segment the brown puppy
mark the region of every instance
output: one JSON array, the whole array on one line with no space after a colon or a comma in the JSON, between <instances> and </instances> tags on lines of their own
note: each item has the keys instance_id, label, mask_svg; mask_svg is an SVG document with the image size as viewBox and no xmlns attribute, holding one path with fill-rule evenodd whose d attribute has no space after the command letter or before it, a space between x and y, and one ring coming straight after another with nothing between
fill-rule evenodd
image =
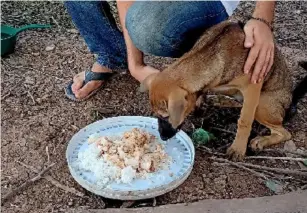
<instances>
[{"instance_id":1,"label":"brown puppy","mask_svg":"<svg viewBox=\"0 0 307 213\"><path fill-rule=\"evenodd\" d=\"M184 55L162 72L148 76L141 85L141 91L149 90L150 101L153 112L158 116L159 124L159 131L162 139L166 140L174 136L189 113L193 111L200 93L204 93L209 90L234 97L238 99L243 99L243 104L240 117L238 121L238 128L235 140L226 152L234 159L242 159L245 155L248 139L254 119L271 130L271 135L267 136L258 136L251 141L251 147L255 150L261 150L265 147L291 139L291 135L282 125L286 109L290 106L292 95L292 81L290 73L280 53L276 48L275 53L274 63L271 70L262 83L254 84L250 84L250 75L243 74L243 69L249 50L243 47L245 35L242 27L237 23L229 21L225 21L213 27L206 31L189 52Z\"/></svg>"}]
</instances>

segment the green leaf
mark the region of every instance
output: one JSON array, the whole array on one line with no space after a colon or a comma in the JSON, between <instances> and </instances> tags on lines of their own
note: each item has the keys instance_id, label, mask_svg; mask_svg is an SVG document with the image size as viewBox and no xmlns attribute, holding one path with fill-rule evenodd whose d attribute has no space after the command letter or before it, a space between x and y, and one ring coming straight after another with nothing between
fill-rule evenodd
<instances>
[{"instance_id":1,"label":"green leaf","mask_svg":"<svg viewBox=\"0 0 307 213\"><path fill-rule=\"evenodd\" d=\"M306 158L303 162L304 165L307 166L307 160Z\"/></svg>"},{"instance_id":2,"label":"green leaf","mask_svg":"<svg viewBox=\"0 0 307 213\"><path fill-rule=\"evenodd\" d=\"M283 190L283 186L275 181L276 180L267 180L265 183L266 187L267 187L272 191L278 194L279 192L280 194Z\"/></svg>"}]
</instances>

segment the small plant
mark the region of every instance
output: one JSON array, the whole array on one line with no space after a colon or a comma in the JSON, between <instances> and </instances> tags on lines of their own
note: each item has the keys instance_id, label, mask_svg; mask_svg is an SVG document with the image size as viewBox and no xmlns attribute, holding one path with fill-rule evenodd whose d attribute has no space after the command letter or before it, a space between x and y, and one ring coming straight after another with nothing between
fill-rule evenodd
<instances>
[{"instance_id":1,"label":"small plant","mask_svg":"<svg viewBox=\"0 0 307 213\"><path fill-rule=\"evenodd\" d=\"M193 143L197 146L201 146L207 144L208 142L216 139L214 135L213 134L208 132L201 128L199 128L195 130L192 135L192 139Z\"/></svg>"}]
</instances>

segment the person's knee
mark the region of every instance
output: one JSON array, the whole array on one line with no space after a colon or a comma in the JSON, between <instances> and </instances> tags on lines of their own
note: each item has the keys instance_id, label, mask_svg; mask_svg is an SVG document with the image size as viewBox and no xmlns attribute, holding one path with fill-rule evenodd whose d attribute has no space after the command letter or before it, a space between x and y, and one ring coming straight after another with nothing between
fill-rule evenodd
<instances>
[{"instance_id":1,"label":"person's knee","mask_svg":"<svg viewBox=\"0 0 307 213\"><path fill-rule=\"evenodd\" d=\"M159 18L154 18L150 16L146 16L146 11L141 11L136 8L135 9L132 5L129 9L126 16L126 28L131 39L134 45L140 50L145 53L146 53L158 56L165 56L170 57L174 55L175 49L175 41L171 38L167 38L164 33L167 29L166 23L160 22Z\"/></svg>"}]
</instances>

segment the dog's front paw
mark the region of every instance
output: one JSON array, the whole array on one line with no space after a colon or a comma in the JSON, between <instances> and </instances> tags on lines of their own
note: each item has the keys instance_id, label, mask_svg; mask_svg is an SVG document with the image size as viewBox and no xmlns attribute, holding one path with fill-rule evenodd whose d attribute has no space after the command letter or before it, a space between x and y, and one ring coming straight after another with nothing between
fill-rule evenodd
<instances>
[{"instance_id":1,"label":"dog's front paw","mask_svg":"<svg viewBox=\"0 0 307 213\"><path fill-rule=\"evenodd\" d=\"M259 136L251 140L250 144L251 148L254 152L258 152L262 151L264 147L267 142L267 138L262 136Z\"/></svg>"},{"instance_id":2,"label":"dog's front paw","mask_svg":"<svg viewBox=\"0 0 307 213\"><path fill-rule=\"evenodd\" d=\"M226 154L230 157L229 158L233 160L234 161L242 161L245 155L246 151L246 147L235 145L237 144L232 144L227 150Z\"/></svg>"}]
</instances>

